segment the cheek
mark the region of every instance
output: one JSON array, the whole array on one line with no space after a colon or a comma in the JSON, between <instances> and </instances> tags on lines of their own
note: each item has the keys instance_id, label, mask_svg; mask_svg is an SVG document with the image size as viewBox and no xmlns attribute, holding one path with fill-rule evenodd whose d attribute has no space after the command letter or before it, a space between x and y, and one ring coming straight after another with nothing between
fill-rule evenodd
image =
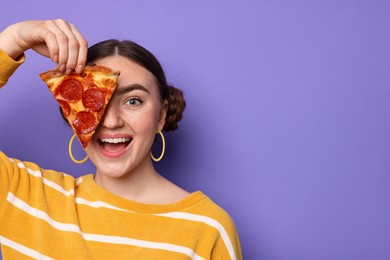
<instances>
[{"instance_id":1,"label":"cheek","mask_svg":"<svg viewBox=\"0 0 390 260\"><path fill-rule=\"evenodd\" d=\"M143 109L141 110L135 111L131 111L125 114L126 118L127 119L125 119L129 126L135 130L146 132L155 131L158 124L159 118L159 112L154 109Z\"/></svg>"}]
</instances>

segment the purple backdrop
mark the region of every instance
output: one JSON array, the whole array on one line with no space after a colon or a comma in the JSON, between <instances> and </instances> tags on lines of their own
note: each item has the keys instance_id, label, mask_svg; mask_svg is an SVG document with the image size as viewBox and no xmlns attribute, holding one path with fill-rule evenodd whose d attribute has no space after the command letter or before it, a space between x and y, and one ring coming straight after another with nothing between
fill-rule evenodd
<instances>
[{"instance_id":1,"label":"purple backdrop","mask_svg":"<svg viewBox=\"0 0 390 260\"><path fill-rule=\"evenodd\" d=\"M201 189L230 213L237 225L245 259L390 259L390 29L390 1L205 1L124 1L114 1L107 6L107 1L34 1L27 5L25 1L15 0L1 3L0 30L12 22L28 19L65 18L78 26L91 44L108 38L133 39L155 53L165 67L169 81L184 90L189 105L179 131L168 135L167 156L157 167L161 173L190 191ZM14 75L7 86L0 91L0 148L10 156L39 163L43 167L65 171L76 176L95 171L90 163L79 167L73 164L67 155L67 145L72 133L59 116L56 104L37 74L52 67L50 62L29 51L26 62Z\"/></svg>"}]
</instances>

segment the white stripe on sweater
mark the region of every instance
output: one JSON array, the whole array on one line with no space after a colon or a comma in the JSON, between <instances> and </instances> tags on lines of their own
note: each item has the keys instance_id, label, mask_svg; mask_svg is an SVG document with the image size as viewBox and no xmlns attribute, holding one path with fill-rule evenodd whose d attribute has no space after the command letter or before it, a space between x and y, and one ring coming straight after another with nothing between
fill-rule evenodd
<instances>
[{"instance_id":1,"label":"white stripe on sweater","mask_svg":"<svg viewBox=\"0 0 390 260\"><path fill-rule=\"evenodd\" d=\"M96 201L92 202L79 197L76 197L75 200L76 204L84 205L95 208L106 208L121 211L126 211L126 212L128 211L111 205L107 203L100 201Z\"/></svg>"},{"instance_id":2,"label":"white stripe on sweater","mask_svg":"<svg viewBox=\"0 0 390 260\"><path fill-rule=\"evenodd\" d=\"M0 236L0 244L7 246L13 249L18 252L28 256L35 259L49 260L53 259L38 252L32 249L15 242L2 236Z\"/></svg>"},{"instance_id":3,"label":"white stripe on sweater","mask_svg":"<svg viewBox=\"0 0 390 260\"><path fill-rule=\"evenodd\" d=\"M68 231L72 232L81 233L81 232L78 226L74 224L63 223L53 220L47 213L43 211L30 206L25 202L16 197L15 195L10 192L9 192L7 196L7 201L9 202L16 207L28 214L32 216L40 219L45 221L50 225L56 229L59 230L64 231Z\"/></svg>"},{"instance_id":4,"label":"white stripe on sweater","mask_svg":"<svg viewBox=\"0 0 390 260\"><path fill-rule=\"evenodd\" d=\"M33 170L25 166L22 162L18 162L17 165L18 167L22 169L26 169L29 174L39 178L42 178L43 183L52 188L63 194L68 197L72 195L74 195L74 189L71 189L68 191L64 189L59 185L43 177L41 171L39 170Z\"/></svg>"},{"instance_id":5,"label":"white stripe on sweater","mask_svg":"<svg viewBox=\"0 0 390 260\"><path fill-rule=\"evenodd\" d=\"M15 196L11 193L8 193L7 200L9 202L16 207L28 214L39 219L43 220L56 229L62 231L72 232L79 233L85 240L99 242L136 246L153 249L167 250L168 251L185 254L193 259L199 260L203 260L203 258L196 254L193 250L189 248L168 243L154 242L123 237L115 236L110 236L95 234L82 233L78 226L74 224L64 223L59 222L54 220L46 213L29 205Z\"/></svg>"},{"instance_id":6,"label":"white stripe on sweater","mask_svg":"<svg viewBox=\"0 0 390 260\"><path fill-rule=\"evenodd\" d=\"M223 226L217 221L216 220L206 216L198 215L190 213L180 212L169 212L171 213L155 214L155 215L159 216L163 216L172 218L190 220L204 223L218 230L226 246L230 256L232 260L235 260L236 258L235 252L233 246L227 233Z\"/></svg>"}]
</instances>

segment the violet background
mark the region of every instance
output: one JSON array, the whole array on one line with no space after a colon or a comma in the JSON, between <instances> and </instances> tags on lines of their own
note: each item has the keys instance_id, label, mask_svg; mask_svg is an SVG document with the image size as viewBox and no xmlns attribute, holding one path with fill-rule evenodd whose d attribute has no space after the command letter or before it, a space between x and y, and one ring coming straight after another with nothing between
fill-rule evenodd
<instances>
[{"instance_id":1,"label":"violet background","mask_svg":"<svg viewBox=\"0 0 390 260\"><path fill-rule=\"evenodd\" d=\"M236 224L241 240L244 259L390 259L390 24L390 1L305 1L252 1L185 1L181 0L159 1L57 1L47 0L31 1L14 0L1 2L0 30L14 22L29 19L65 18L75 24L91 44L110 38L131 39L146 47L157 56L165 68L169 81L184 91L188 104L179 131L167 135L167 155L157 167L162 174L189 191L202 190L231 214ZM77 176L95 171L90 162L79 167L68 158L67 145L72 133L59 116L57 105L37 74L53 67L51 62L28 50L27 60L0 92L0 149L10 156L39 163L41 167L60 170ZM79 148L78 157L84 156Z\"/></svg>"}]
</instances>

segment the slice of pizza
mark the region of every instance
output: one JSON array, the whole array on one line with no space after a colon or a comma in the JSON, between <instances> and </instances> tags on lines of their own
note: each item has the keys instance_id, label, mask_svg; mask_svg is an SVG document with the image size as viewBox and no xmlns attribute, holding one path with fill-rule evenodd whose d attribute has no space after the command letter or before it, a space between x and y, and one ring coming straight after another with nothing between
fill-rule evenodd
<instances>
[{"instance_id":1,"label":"slice of pizza","mask_svg":"<svg viewBox=\"0 0 390 260\"><path fill-rule=\"evenodd\" d=\"M97 126L102 118L106 107L117 86L117 81L120 71L115 71L107 67L101 66L87 66L81 74L73 73L67 75L55 69L40 74L41 79L46 83L54 97L60 105L63 115L68 121L74 132L77 136L83 147L86 148L95 131Z\"/></svg>"}]
</instances>

